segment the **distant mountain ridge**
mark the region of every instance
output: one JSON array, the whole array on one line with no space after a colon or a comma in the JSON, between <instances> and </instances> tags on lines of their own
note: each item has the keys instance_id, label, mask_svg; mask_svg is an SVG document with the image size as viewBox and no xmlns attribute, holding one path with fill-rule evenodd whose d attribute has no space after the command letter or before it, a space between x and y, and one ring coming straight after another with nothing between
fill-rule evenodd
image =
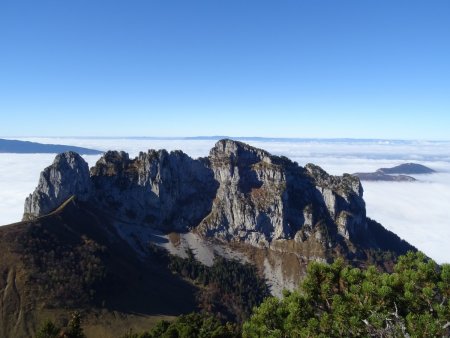
<instances>
[{"instance_id":1,"label":"distant mountain ridge","mask_svg":"<svg viewBox=\"0 0 450 338\"><path fill-rule=\"evenodd\" d=\"M426 166L420 164L414 163L406 163L390 168L381 168L376 171L379 172L386 174L404 174L408 175L415 174L428 174L435 173L436 171Z\"/></svg>"},{"instance_id":2,"label":"distant mountain ridge","mask_svg":"<svg viewBox=\"0 0 450 338\"><path fill-rule=\"evenodd\" d=\"M414 163L407 163L389 168L380 168L374 172L368 173L354 173L353 175L358 176L361 180L370 181L383 181L406 182L413 182L417 180L413 177L407 175L418 175L435 173L436 171L430 168L420 164Z\"/></svg>"},{"instance_id":3,"label":"distant mountain ridge","mask_svg":"<svg viewBox=\"0 0 450 338\"><path fill-rule=\"evenodd\" d=\"M15 140L4 139L0 139L0 153L60 153L70 151L76 152L82 155L96 155L104 153L98 150L80 147L67 145L51 144L44 144L35 142Z\"/></svg>"},{"instance_id":4,"label":"distant mountain ridge","mask_svg":"<svg viewBox=\"0 0 450 338\"><path fill-rule=\"evenodd\" d=\"M406 175L390 175L382 173L383 172L375 171L377 172L365 173L354 173L353 175L357 176L358 177L363 181L379 181L398 182L413 182L417 180L414 177Z\"/></svg>"}]
</instances>

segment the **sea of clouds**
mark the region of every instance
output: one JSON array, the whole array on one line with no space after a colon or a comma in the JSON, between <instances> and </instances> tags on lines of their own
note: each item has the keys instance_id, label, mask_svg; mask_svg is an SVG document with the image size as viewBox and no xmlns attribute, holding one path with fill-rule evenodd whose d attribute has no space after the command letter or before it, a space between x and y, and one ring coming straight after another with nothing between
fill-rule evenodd
<instances>
[{"instance_id":1,"label":"sea of clouds","mask_svg":"<svg viewBox=\"0 0 450 338\"><path fill-rule=\"evenodd\" d=\"M368 216L380 222L387 228L402 237L439 262L450 262L450 246L447 242L450 238L450 142L408 141L368 140L322 140L318 139L298 140L255 139L247 138L245 142L267 150L274 154L287 156L301 165L314 162L332 174L339 175L343 173L370 172L382 167L388 167L408 162L417 162L435 169L439 173L428 175L417 175L418 182L363 182L364 194ZM53 161L55 154L0 154L0 224L7 224L19 221L23 212L23 205L26 196L33 191L37 184L40 172ZM141 151L152 149L182 150L194 158L207 155L217 140L211 139L160 139L138 138L15 138L39 143L65 144L103 150L124 150L134 157ZM98 159L100 155L84 156L91 167Z\"/></svg>"}]
</instances>

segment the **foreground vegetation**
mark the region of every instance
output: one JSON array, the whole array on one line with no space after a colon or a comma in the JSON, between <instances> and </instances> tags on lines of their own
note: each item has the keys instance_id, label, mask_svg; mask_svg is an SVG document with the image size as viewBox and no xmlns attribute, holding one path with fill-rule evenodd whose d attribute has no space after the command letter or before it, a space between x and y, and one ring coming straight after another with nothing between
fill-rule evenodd
<instances>
[{"instance_id":1,"label":"foreground vegetation","mask_svg":"<svg viewBox=\"0 0 450 338\"><path fill-rule=\"evenodd\" d=\"M259 305L270 295L270 291L264 279L260 277L255 266L247 263L243 263L237 260L226 259L220 256L215 256L213 264L211 267L206 266L196 260L194 253L188 249L188 258L181 258L177 256L170 256L169 269L185 278L189 279L202 287L198 294L199 302L202 312L213 313L223 320L228 320L241 324L250 316L254 307Z\"/></svg>"},{"instance_id":2,"label":"foreground vegetation","mask_svg":"<svg viewBox=\"0 0 450 338\"><path fill-rule=\"evenodd\" d=\"M268 298L259 307L255 308L252 316L243 326L243 337L409 337L441 337L450 335L450 265L438 265L423 254L411 252L400 257L392 273L380 273L374 266L364 270L347 266L340 259L330 265L318 263L310 264L306 278L296 292L285 292L284 299Z\"/></svg>"},{"instance_id":3,"label":"foreground vegetation","mask_svg":"<svg viewBox=\"0 0 450 338\"><path fill-rule=\"evenodd\" d=\"M236 324L228 323L223 324L218 318L209 314L194 313L187 315L183 315L177 318L174 322L170 323L166 321L160 321L150 332L136 333L130 332L119 338L176 338L180 337L191 338L240 338L241 336L240 328Z\"/></svg>"},{"instance_id":4,"label":"foreground vegetation","mask_svg":"<svg viewBox=\"0 0 450 338\"><path fill-rule=\"evenodd\" d=\"M235 324L225 323L211 314L199 313L181 316L173 322L161 322L150 332L136 333L130 332L121 338L175 338L214 337L218 338L253 337L281 338L296 337L443 337L450 336L450 265L439 265L421 253L411 252L404 256L400 257L392 273L382 273L373 266L364 270L346 265L341 259L330 265L321 263L311 263L308 268L307 276L298 289L293 292L285 292L282 299L267 297L262 304L253 308L250 318L239 327ZM38 336L48 338L59 337L51 334Z\"/></svg>"},{"instance_id":5,"label":"foreground vegetation","mask_svg":"<svg viewBox=\"0 0 450 338\"><path fill-rule=\"evenodd\" d=\"M78 312L74 312L71 319L66 327L62 328L57 326L51 321L46 321L41 327L36 334L36 338L86 338L86 337L81 326L81 317Z\"/></svg>"}]
</instances>

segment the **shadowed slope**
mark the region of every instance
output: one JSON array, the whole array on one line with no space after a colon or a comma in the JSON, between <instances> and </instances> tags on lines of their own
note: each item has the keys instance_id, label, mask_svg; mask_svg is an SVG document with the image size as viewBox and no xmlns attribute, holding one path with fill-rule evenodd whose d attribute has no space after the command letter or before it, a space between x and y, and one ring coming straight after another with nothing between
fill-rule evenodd
<instances>
[{"instance_id":1,"label":"shadowed slope","mask_svg":"<svg viewBox=\"0 0 450 338\"><path fill-rule=\"evenodd\" d=\"M52 213L30 222L23 222L0 227L0 249L2 256L0 263L0 313L2 317L0 321L0 336L29 337L40 320L38 311L44 309L60 309L52 315L57 316L71 308L100 309L107 313L113 311L125 314L138 314L145 316L176 315L192 311L196 308L194 294L196 289L168 271L166 266L150 256L146 261L139 260L135 253L116 233L114 228L110 226L108 217L84 203L72 198Z\"/></svg>"}]
</instances>

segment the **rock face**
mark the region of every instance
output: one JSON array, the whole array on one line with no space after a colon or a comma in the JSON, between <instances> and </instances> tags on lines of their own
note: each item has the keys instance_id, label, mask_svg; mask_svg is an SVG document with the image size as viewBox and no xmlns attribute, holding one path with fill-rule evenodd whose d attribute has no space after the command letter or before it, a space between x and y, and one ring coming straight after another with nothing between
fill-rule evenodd
<instances>
[{"instance_id":1,"label":"rock face","mask_svg":"<svg viewBox=\"0 0 450 338\"><path fill-rule=\"evenodd\" d=\"M286 158L273 156L266 152L236 141L220 140L212 150L209 157L210 166L219 185L211 212L202 222L199 228L207 236L213 236L229 240L236 239L255 245L268 245L272 240L285 239L295 239L301 242L307 239L314 231L313 226L319 221L334 229L347 239L352 235L366 227L365 206L362 197L362 188L358 179L349 175L342 177L330 176L317 166L309 165L303 168Z\"/></svg>"},{"instance_id":2,"label":"rock face","mask_svg":"<svg viewBox=\"0 0 450 338\"><path fill-rule=\"evenodd\" d=\"M195 226L209 213L217 186L211 170L207 168L205 161L192 159L180 151L171 152L150 150L146 153L141 152L137 158L130 160L127 153L121 152L109 152L104 155L91 170L91 177L94 187L93 199L100 205L107 209L112 209L117 218L143 223L162 230L186 230Z\"/></svg>"},{"instance_id":3,"label":"rock face","mask_svg":"<svg viewBox=\"0 0 450 338\"><path fill-rule=\"evenodd\" d=\"M309 164L304 168L284 157L273 156L265 151L240 142L225 139L217 142L207 158L194 160L180 151L151 150L132 159L124 152L107 152L89 172L86 164L80 156L71 152L58 155L54 163L43 171L36 191L25 201L25 218L41 216L55 209L73 194L83 200L89 200L119 220L143 224L162 231L186 231L193 229L207 237L212 237L227 241L245 242L255 246L269 246L273 240L293 240L302 243L312 236L329 246L330 237L337 236L345 240L359 237L367 230L367 225L362 188L358 178L350 175L339 177L329 175L319 167Z\"/></svg>"},{"instance_id":4,"label":"rock face","mask_svg":"<svg viewBox=\"0 0 450 338\"><path fill-rule=\"evenodd\" d=\"M200 230L206 235L229 240L235 238L255 244L268 241L272 238L282 238L288 236L290 231L287 224L284 211L286 197L285 188L287 183L282 167L272 162L272 156L265 151L253 148L245 144L228 140L223 140L218 142L210 152L209 161L215 180L220 183L210 214L205 218L200 226Z\"/></svg>"},{"instance_id":5,"label":"rock face","mask_svg":"<svg viewBox=\"0 0 450 338\"><path fill-rule=\"evenodd\" d=\"M320 194L319 199L324 201L331 219L337 226L338 233L347 239L363 235L367 229L366 215L365 208L365 203L363 199L363 189L359 179L356 177L345 173L342 177L328 175L324 170L317 166L312 164L307 164L306 167L309 175L313 178L315 186Z\"/></svg>"},{"instance_id":6,"label":"rock face","mask_svg":"<svg viewBox=\"0 0 450 338\"><path fill-rule=\"evenodd\" d=\"M56 156L54 162L41 173L38 185L34 192L26 198L24 210L24 219L32 219L49 213L57 208L71 196L75 195L82 200L87 200L91 197L92 187L90 178L88 165L81 156L74 152L69 151Z\"/></svg>"}]
</instances>

